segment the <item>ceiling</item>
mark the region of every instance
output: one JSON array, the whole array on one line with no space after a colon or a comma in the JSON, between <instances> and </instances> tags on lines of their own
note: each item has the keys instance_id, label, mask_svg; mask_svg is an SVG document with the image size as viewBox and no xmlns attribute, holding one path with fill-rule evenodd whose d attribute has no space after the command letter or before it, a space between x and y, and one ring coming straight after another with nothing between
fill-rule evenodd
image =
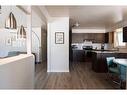
<instances>
[{"instance_id":1,"label":"ceiling","mask_svg":"<svg viewBox=\"0 0 127 95\"><path fill-rule=\"evenodd\" d=\"M78 23L79 21L80 27L89 27L104 28L112 25L120 21L125 20L126 20L127 16L127 6L45 6L50 16L55 17L69 16L70 17L70 21L72 25L76 23L77 21Z\"/></svg>"}]
</instances>

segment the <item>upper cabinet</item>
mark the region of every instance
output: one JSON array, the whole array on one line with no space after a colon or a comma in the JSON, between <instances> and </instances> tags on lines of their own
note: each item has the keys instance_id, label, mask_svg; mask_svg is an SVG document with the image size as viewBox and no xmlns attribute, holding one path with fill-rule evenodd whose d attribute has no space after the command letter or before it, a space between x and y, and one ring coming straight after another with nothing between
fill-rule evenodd
<instances>
[{"instance_id":1,"label":"upper cabinet","mask_svg":"<svg viewBox=\"0 0 127 95\"><path fill-rule=\"evenodd\" d=\"M109 33L107 33L109 32L105 33L105 43L108 43L109 41Z\"/></svg>"},{"instance_id":2,"label":"upper cabinet","mask_svg":"<svg viewBox=\"0 0 127 95\"><path fill-rule=\"evenodd\" d=\"M106 33L105 34L105 43L108 43L112 44L114 41L114 32L108 32Z\"/></svg>"},{"instance_id":3,"label":"upper cabinet","mask_svg":"<svg viewBox=\"0 0 127 95\"><path fill-rule=\"evenodd\" d=\"M125 27L123 27L123 42L127 42L127 26Z\"/></svg>"},{"instance_id":4,"label":"upper cabinet","mask_svg":"<svg viewBox=\"0 0 127 95\"><path fill-rule=\"evenodd\" d=\"M114 30L113 32L109 32L109 42L110 44L114 43Z\"/></svg>"},{"instance_id":5,"label":"upper cabinet","mask_svg":"<svg viewBox=\"0 0 127 95\"><path fill-rule=\"evenodd\" d=\"M72 33L72 43L80 43L86 40L88 41L92 41L94 43L104 43L105 41L104 36L105 38L105 33Z\"/></svg>"}]
</instances>

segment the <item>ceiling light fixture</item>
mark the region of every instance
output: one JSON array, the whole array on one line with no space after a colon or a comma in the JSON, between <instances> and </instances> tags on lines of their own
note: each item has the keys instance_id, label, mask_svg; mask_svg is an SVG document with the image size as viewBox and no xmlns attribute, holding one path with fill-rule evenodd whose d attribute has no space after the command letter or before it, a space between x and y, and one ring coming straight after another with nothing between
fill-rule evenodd
<instances>
[{"instance_id":1,"label":"ceiling light fixture","mask_svg":"<svg viewBox=\"0 0 127 95\"><path fill-rule=\"evenodd\" d=\"M79 27L80 25L77 21L75 24L74 23L72 27Z\"/></svg>"},{"instance_id":2,"label":"ceiling light fixture","mask_svg":"<svg viewBox=\"0 0 127 95\"><path fill-rule=\"evenodd\" d=\"M26 38L26 33L25 29L23 25L21 25L21 26L18 32L17 31L18 38Z\"/></svg>"},{"instance_id":3,"label":"ceiling light fixture","mask_svg":"<svg viewBox=\"0 0 127 95\"><path fill-rule=\"evenodd\" d=\"M8 29L17 29L17 24L14 14L11 12L10 11L9 17L6 19L5 24L5 28Z\"/></svg>"},{"instance_id":4,"label":"ceiling light fixture","mask_svg":"<svg viewBox=\"0 0 127 95\"><path fill-rule=\"evenodd\" d=\"M80 25L77 21L75 24L76 27L80 26Z\"/></svg>"}]
</instances>

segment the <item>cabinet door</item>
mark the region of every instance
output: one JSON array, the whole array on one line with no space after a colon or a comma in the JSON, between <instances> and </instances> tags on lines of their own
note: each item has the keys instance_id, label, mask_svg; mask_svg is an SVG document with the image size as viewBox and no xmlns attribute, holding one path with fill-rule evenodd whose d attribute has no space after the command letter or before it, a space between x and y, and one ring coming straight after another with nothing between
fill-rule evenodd
<instances>
[{"instance_id":1,"label":"cabinet door","mask_svg":"<svg viewBox=\"0 0 127 95\"><path fill-rule=\"evenodd\" d=\"M114 32L109 32L109 42L110 44L114 43Z\"/></svg>"},{"instance_id":2,"label":"cabinet door","mask_svg":"<svg viewBox=\"0 0 127 95\"><path fill-rule=\"evenodd\" d=\"M85 52L82 50L73 50L73 61L76 62L84 62L85 58Z\"/></svg>"},{"instance_id":3,"label":"cabinet door","mask_svg":"<svg viewBox=\"0 0 127 95\"><path fill-rule=\"evenodd\" d=\"M127 42L127 27L123 27L123 42Z\"/></svg>"},{"instance_id":4,"label":"cabinet door","mask_svg":"<svg viewBox=\"0 0 127 95\"><path fill-rule=\"evenodd\" d=\"M117 58L127 58L127 53L118 53L117 56Z\"/></svg>"},{"instance_id":5,"label":"cabinet door","mask_svg":"<svg viewBox=\"0 0 127 95\"><path fill-rule=\"evenodd\" d=\"M108 43L109 41L109 33L105 33L105 43Z\"/></svg>"}]
</instances>

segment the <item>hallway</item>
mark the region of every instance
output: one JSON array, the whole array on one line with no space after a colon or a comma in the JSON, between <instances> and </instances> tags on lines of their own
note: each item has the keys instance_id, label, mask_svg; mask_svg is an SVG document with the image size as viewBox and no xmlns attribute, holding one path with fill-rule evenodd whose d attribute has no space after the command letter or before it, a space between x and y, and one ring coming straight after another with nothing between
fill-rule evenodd
<instances>
[{"instance_id":1,"label":"hallway","mask_svg":"<svg viewBox=\"0 0 127 95\"><path fill-rule=\"evenodd\" d=\"M76 63L71 63L70 68L70 72L68 73L46 73L46 63L41 64L36 64L36 68L35 79L36 79L35 84L35 89L118 89L117 85L113 84L110 80L107 80L106 76L107 75L103 73L99 74L101 73L96 73L92 71L91 66L91 62L77 62L79 63L74 62Z\"/></svg>"}]
</instances>

